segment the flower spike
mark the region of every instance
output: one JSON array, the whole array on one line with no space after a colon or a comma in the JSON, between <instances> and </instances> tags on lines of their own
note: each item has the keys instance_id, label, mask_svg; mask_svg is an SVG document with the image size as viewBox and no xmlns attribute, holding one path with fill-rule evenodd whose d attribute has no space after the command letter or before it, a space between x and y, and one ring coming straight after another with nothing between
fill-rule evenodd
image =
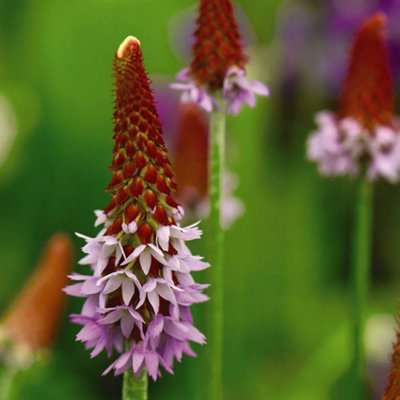
<instances>
[{"instance_id":1,"label":"flower spike","mask_svg":"<svg viewBox=\"0 0 400 400\"><path fill-rule=\"evenodd\" d=\"M200 198L206 198L208 194L208 170L207 166L208 158L208 121L206 113L197 105L193 103L183 103L178 106L178 119L174 149L175 147L173 163L179 185L177 193L178 197L183 203L190 204L197 203Z\"/></svg>"},{"instance_id":2,"label":"flower spike","mask_svg":"<svg viewBox=\"0 0 400 400\"><path fill-rule=\"evenodd\" d=\"M140 42L130 35L119 47L114 59L115 95L114 120L114 144L112 161L109 168L113 176L106 190L113 196L104 211L95 211L97 218L95 225L105 225L94 239L81 235L86 241L83 251L87 254L79 263L91 265L92 273L88 275L72 274L70 278L78 282L64 289L69 295L86 298L81 313L70 316L72 321L83 326L76 339L83 342L93 357L105 350L110 357L115 348L119 356L103 373L114 370L116 376L131 368L137 377L145 370L155 380L161 375L160 366L172 374L174 358L180 361L183 353L194 356L188 341L205 344L205 336L194 327L189 306L209 299L201 292L208 286L195 283L190 272L209 267L199 256L192 255L185 242L201 237L201 233L196 224L183 228L178 221L183 216L183 208L173 199L176 185L162 135L162 130L155 107L150 83L144 68Z\"/></svg>"},{"instance_id":3,"label":"flower spike","mask_svg":"<svg viewBox=\"0 0 400 400\"><path fill-rule=\"evenodd\" d=\"M196 22L197 26L194 32L193 59L189 67L183 70L177 75L177 79L182 82L171 85L172 89L183 90L182 101L192 101L200 105L208 112L219 106L216 96L217 92L222 92L223 99L227 102L227 111L233 114L237 114L244 103L251 107L255 106L255 94L266 96L270 93L265 85L258 81L248 81L245 74L245 69L248 59L244 53L237 23L235 19L231 0L200 0L199 13Z\"/></svg>"},{"instance_id":4,"label":"flower spike","mask_svg":"<svg viewBox=\"0 0 400 400\"><path fill-rule=\"evenodd\" d=\"M177 124L173 164L178 183L177 198L184 207L185 213L185 220L191 220L201 218L207 218L210 214L208 195L208 169L207 165L208 157L208 122L207 115L201 107L193 103L189 102L180 104L178 108ZM237 187L239 182L238 176L229 170L226 170L223 177L224 191L224 198L221 211L221 222L224 229L228 229L244 212L244 205L240 199L234 196L234 191Z\"/></svg>"},{"instance_id":5,"label":"flower spike","mask_svg":"<svg viewBox=\"0 0 400 400\"><path fill-rule=\"evenodd\" d=\"M393 81L389 66L388 54L384 38L384 33L386 22L386 16L382 13L376 13L368 19L361 27L355 39L350 58L350 64L339 103L338 117L341 119L348 117L354 118L366 129L372 130L375 126L380 125L392 126L393 122L394 106Z\"/></svg>"},{"instance_id":6,"label":"flower spike","mask_svg":"<svg viewBox=\"0 0 400 400\"><path fill-rule=\"evenodd\" d=\"M196 20L197 28L194 32L195 40L193 47L194 57L189 68L190 74L199 86L207 86L210 93L222 88L227 71L232 68L244 69L247 62L247 57L243 51L241 40L236 21L234 17L232 3L226 0L220 1L201 1L200 4L199 14Z\"/></svg>"},{"instance_id":7,"label":"flower spike","mask_svg":"<svg viewBox=\"0 0 400 400\"><path fill-rule=\"evenodd\" d=\"M63 234L54 234L48 243L39 262L36 270L24 286L0 323L0 354L5 354L6 362L19 364L23 368L29 365L33 360L36 353L49 349L56 332L64 304L65 296L61 289L67 284L67 275L71 272L72 256L72 245L68 237Z\"/></svg>"},{"instance_id":8,"label":"flower spike","mask_svg":"<svg viewBox=\"0 0 400 400\"><path fill-rule=\"evenodd\" d=\"M364 173L369 181L382 177L391 182L397 182L400 176L400 129L397 119L394 115L392 78L389 68L385 38L384 34L386 22L386 16L382 13L375 13L365 20L358 31L352 47L348 71L339 103L338 113L323 111L317 115L318 130L312 134L308 142L308 158L318 163L318 167L321 174L330 176L343 175L357 176Z\"/></svg>"}]
</instances>

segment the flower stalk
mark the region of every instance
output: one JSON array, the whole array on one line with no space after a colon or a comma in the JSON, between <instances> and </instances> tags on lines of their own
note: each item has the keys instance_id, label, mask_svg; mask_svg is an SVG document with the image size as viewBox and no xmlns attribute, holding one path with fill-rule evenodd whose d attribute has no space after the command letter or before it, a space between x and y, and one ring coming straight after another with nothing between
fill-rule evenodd
<instances>
[{"instance_id":1,"label":"flower stalk","mask_svg":"<svg viewBox=\"0 0 400 400\"><path fill-rule=\"evenodd\" d=\"M146 370L144 369L137 378L131 369L129 369L124 372L123 377L122 400L148 400L148 375Z\"/></svg>"},{"instance_id":2,"label":"flower stalk","mask_svg":"<svg viewBox=\"0 0 400 400\"><path fill-rule=\"evenodd\" d=\"M128 369L123 373L122 396L122 400L148 400L148 374L145 368L143 368L142 372L136 376L132 369ZM125 350L129 352L130 346L129 342L125 341Z\"/></svg>"},{"instance_id":3,"label":"flower stalk","mask_svg":"<svg viewBox=\"0 0 400 400\"><path fill-rule=\"evenodd\" d=\"M353 270L352 291L353 313L353 333L354 361L355 391L357 394L357 399L362 399L366 396L364 392L365 372L364 326L365 322L365 313L370 265L372 221L373 195L373 184L363 179L359 184L356 202L353 253Z\"/></svg>"},{"instance_id":4,"label":"flower stalk","mask_svg":"<svg viewBox=\"0 0 400 400\"><path fill-rule=\"evenodd\" d=\"M210 213L211 229L210 236L213 247L209 256L211 258L212 270L212 292L211 296L212 316L212 332L210 350L212 357L211 374L212 372L212 399L223 399L223 393L222 377L223 367L223 316L224 268L224 231L221 224L221 212L224 195L223 190L223 180L225 165L225 146L226 124L226 114L225 110L222 106L220 109L214 109L210 115L210 167L209 172L210 176L209 181Z\"/></svg>"},{"instance_id":5,"label":"flower stalk","mask_svg":"<svg viewBox=\"0 0 400 400\"><path fill-rule=\"evenodd\" d=\"M14 378L16 374L17 370L17 369L13 368L9 368L4 371L3 370L0 376L0 399L8 400L11 399L13 388Z\"/></svg>"}]
</instances>

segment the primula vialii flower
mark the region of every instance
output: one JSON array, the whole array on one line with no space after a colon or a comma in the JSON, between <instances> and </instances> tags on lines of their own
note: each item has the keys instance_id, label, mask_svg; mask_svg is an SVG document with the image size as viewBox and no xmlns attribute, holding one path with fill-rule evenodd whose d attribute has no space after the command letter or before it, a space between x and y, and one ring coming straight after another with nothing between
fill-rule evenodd
<instances>
[{"instance_id":1,"label":"primula vialii flower","mask_svg":"<svg viewBox=\"0 0 400 400\"><path fill-rule=\"evenodd\" d=\"M317 115L318 130L312 134L308 142L308 155L309 159L318 163L320 173L324 175L348 175L352 176L365 175L368 180L373 180L381 177L393 182L399 180L400 166L400 128L398 120L394 115L392 76L389 69L387 52L384 36L384 31L386 19L382 13L376 13L367 19L362 25L355 39L351 53L350 64L339 104L339 110L335 113L324 111Z\"/></svg>"},{"instance_id":2,"label":"primula vialii flower","mask_svg":"<svg viewBox=\"0 0 400 400\"><path fill-rule=\"evenodd\" d=\"M256 94L265 96L269 94L268 88L262 83L258 81L249 81L246 76L245 67L248 60L243 51L238 26L235 19L231 0L200 0L199 13L196 21L197 26L194 32L193 59L189 67L183 70L177 75L177 79L182 82L171 85L173 89L183 90L182 101L192 101L202 106L208 113L215 107L219 107L215 96L217 92L222 92L222 97L227 103L227 112L237 114L244 103L251 107L255 107L256 99Z\"/></svg>"},{"instance_id":3,"label":"primula vialii flower","mask_svg":"<svg viewBox=\"0 0 400 400\"><path fill-rule=\"evenodd\" d=\"M110 356L114 347L120 355L104 373L114 369L118 375L131 367L137 376L145 368L154 381L160 374L160 364L171 374L175 358L180 361L183 353L194 356L188 341L205 344L205 336L194 327L190 309L191 304L208 300L201 291L208 286L195 283L190 272L209 267L200 257L192 255L185 242L201 237L201 232L195 224L184 228L177 222L184 212L172 196L176 186L165 147L149 81L144 68L140 44L136 38L128 37L120 46L115 56L114 65L115 86L114 139L113 159L110 168L113 175L107 190L113 197L104 211L96 211L97 219L95 226L105 224L103 228L95 238L79 235L87 241L82 250L87 254L79 263L91 265L92 275L71 274L71 280L82 281L66 288L67 294L87 298L80 314L71 316L72 321L84 326L77 336L91 351L92 358L105 349Z\"/></svg>"},{"instance_id":4,"label":"primula vialii flower","mask_svg":"<svg viewBox=\"0 0 400 400\"><path fill-rule=\"evenodd\" d=\"M56 331L62 310L65 294L61 291L67 282L67 276L71 269L72 248L68 237L62 234L57 234L52 237L35 272L10 307L0 325L0 354L4 356L6 363L15 365L19 368L27 367L33 361L33 357L36 353L49 348Z\"/></svg>"},{"instance_id":5,"label":"primula vialii flower","mask_svg":"<svg viewBox=\"0 0 400 400\"><path fill-rule=\"evenodd\" d=\"M206 218L209 214L208 187L208 120L207 115L203 109L196 104L189 102L179 104L175 137L173 165L178 183L177 198L184 206L185 210L185 218ZM239 178L233 173L226 170L224 178L224 199L221 210L222 216L222 224L224 228L228 228L233 222L243 214L244 210L244 205L239 199L233 196L233 192L237 185Z\"/></svg>"}]
</instances>

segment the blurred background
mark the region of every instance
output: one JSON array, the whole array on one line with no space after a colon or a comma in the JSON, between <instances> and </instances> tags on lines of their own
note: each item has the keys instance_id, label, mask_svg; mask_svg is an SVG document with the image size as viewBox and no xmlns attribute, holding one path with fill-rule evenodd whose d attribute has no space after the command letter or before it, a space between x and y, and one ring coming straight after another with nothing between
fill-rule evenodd
<instances>
[{"instance_id":1,"label":"blurred background","mask_svg":"<svg viewBox=\"0 0 400 400\"><path fill-rule=\"evenodd\" d=\"M267 82L271 90L271 98L259 100L256 109L245 109L238 117L229 117L228 164L240 181L236 194L245 204L246 210L227 233L226 258L224 369L225 398L235 400L271 399L280 400L346 399L346 387L352 355L350 339L350 317L348 287L354 184L347 179L322 179L305 157L305 140L314 128L314 113L325 108L334 109L345 67L347 49L360 20L379 8L388 14L388 36L391 64L397 85L400 81L400 3L394 0L326 0L320 1L238 0L236 13L250 54L249 76ZM109 196L104 190L110 178L112 115L112 60L118 45L130 33L141 40L146 67L154 82L157 97L190 58L189 46L196 2L191 0L0 0L0 250L1 256L0 309L5 310L34 266L44 242L56 231L64 231L72 237L79 259L81 242L73 232L95 235L93 210L106 207ZM380 399L392 343L400 288L400 188L379 182L376 186L372 277L368 301L368 319L366 333L369 382L372 398ZM28 375L19 389L19 399L119 399L122 377L100 376L109 362L104 355L90 360L88 351L73 339L80 328L68 322L67 313L79 311L83 301L68 299L48 366ZM204 348L195 347L198 359L185 358L176 368L174 377L168 374L150 386L150 399L202 399L207 366ZM201 329L207 330L206 305L201 304L194 310ZM166 127L166 141L171 147L174 131L173 123ZM206 237L192 249L205 255ZM196 275L200 281L207 282L207 271ZM78 266L76 271L87 272L85 267Z\"/></svg>"}]
</instances>

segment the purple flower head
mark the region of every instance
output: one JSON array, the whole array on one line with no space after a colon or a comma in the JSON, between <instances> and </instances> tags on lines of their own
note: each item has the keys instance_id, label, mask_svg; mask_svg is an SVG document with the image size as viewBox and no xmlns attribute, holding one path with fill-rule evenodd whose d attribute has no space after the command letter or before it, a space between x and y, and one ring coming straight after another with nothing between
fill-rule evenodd
<instances>
[{"instance_id":1,"label":"purple flower head","mask_svg":"<svg viewBox=\"0 0 400 400\"><path fill-rule=\"evenodd\" d=\"M255 107L256 101L256 95L267 96L269 95L269 89L261 82L256 80L250 81L247 78L244 70L234 68L230 68L227 72L223 86L223 96L227 103L227 112L236 115L239 113L244 103L250 107Z\"/></svg>"},{"instance_id":2,"label":"purple flower head","mask_svg":"<svg viewBox=\"0 0 400 400\"><path fill-rule=\"evenodd\" d=\"M400 127L397 119L393 114L393 92L391 75L389 70L383 30L385 23L385 16L381 13L375 13L363 22L357 34L352 48L349 67L341 97L338 113L322 112L317 115L318 130L312 134L308 142L308 159L317 162L320 173L324 175L348 175L352 176L363 175L369 180L383 178L391 182L397 182L400 177Z\"/></svg>"},{"instance_id":3,"label":"purple flower head","mask_svg":"<svg viewBox=\"0 0 400 400\"><path fill-rule=\"evenodd\" d=\"M362 161L366 157L370 160L366 173L367 179L372 180L383 178L391 182L395 182L399 179L400 169L400 128L395 129L385 126L377 126L372 134L361 126L356 120L349 118L338 121L334 114L327 112L322 112L317 115L318 130L313 133L308 141L308 150L307 155L310 160L318 163L318 168L320 173L327 176L346 175L354 177L359 175Z\"/></svg>"}]
</instances>

